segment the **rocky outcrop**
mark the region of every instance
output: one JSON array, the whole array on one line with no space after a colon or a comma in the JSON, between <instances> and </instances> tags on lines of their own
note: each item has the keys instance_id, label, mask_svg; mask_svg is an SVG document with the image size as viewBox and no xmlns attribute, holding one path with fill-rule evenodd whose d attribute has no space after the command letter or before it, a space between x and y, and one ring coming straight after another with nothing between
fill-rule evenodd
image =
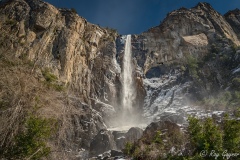
<instances>
[{"instance_id":1,"label":"rocky outcrop","mask_svg":"<svg viewBox=\"0 0 240 160\"><path fill-rule=\"evenodd\" d=\"M184 42L182 43L186 43L186 44L198 47L207 47L208 43L208 39L206 35L202 33L198 35L186 36L184 36L182 37Z\"/></svg>"},{"instance_id":2,"label":"rocky outcrop","mask_svg":"<svg viewBox=\"0 0 240 160\"><path fill-rule=\"evenodd\" d=\"M231 26L233 29L235 33L237 33L238 38L240 38L239 32L240 34L240 28L239 30L240 26L240 11L239 9L235 9L235 10L230 11L225 14L224 16L227 21Z\"/></svg>"},{"instance_id":3,"label":"rocky outcrop","mask_svg":"<svg viewBox=\"0 0 240 160\"><path fill-rule=\"evenodd\" d=\"M167 154L176 155L181 154L182 152L182 146L184 143L184 133L182 132L180 127L174 123L167 121L157 121L159 122L154 122L149 125L145 130L142 137L137 142L133 144L132 150L128 151L133 153L134 158L139 159L159 159L159 157L163 157L163 159L167 159Z\"/></svg>"},{"instance_id":4,"label":"rocky outcrop","mask_svg":"<svg viewBox=\"0 0 240 160\"><path fill-rule=\"evenodd\" d=\"M143 68L144 74L153 67L163 65L161 64L183 63L187 55L192 55L195 57L200 58L207 54L211 48L211 44L215 43L217 41L222 37L226 37L231 40L231 43L238 45L240 44L236 34L232 29L228 22L224 18L224 17L217 12L207 3L200 3L195 7L190 9L182 8L178 10L171 12L167 16L160 25L152 28L145 32L140 35L135 36L133 47L134 47L134 54L138 65Z\"/></svg>"}]
</instances>

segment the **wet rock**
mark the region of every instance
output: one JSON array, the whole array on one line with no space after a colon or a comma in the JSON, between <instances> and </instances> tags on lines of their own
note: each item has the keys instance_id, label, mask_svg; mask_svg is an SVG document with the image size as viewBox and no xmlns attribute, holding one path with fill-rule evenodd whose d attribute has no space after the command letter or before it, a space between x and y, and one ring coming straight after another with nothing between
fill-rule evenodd
<instances>
[{"instance_id":1,"label":"wet rock","mask_svg":"<svg viewBox=\"0 0 240 160\"><path fill-rule=\"evenodd\" d=\"M128 130L129 131L125 134L126 140L127 141L133 143L134 142L140 138L141 138L142 134L143 134L143 130L141 128L135 127L133 127Z\"/></svg>"},{"instance_id":2,"label":"wet rock","mask_svg":"<svg viewBox=\"0 0 240 160\"><path fill-rule=\"evenodd\" d=\"M123 150L126 140L125 136L126 132L124 131L113 131L112 133L114 137L114 139L116 143L117 149L121 150L122 148Z\"/></svg>"},{"instance_id":3,"label":"wet rock","mask_svg":"<svg viewBox=\"0 0 240 160\"><path fill-rule=\"evenodd\" d=\"M133 127L129 129L127 133L126 133L119 131L113 131L114 138L116 143L117 149L121 150L126 146L124 145L128 142L132 143L136 141L140 138L141 138L142 134L143 134L143 130L140 128L137 127Z\"/></svg>"},{"instance_id":4,"label":"wet rock","mask_svg":"<svg viewBox=\"0 0 240 160\"><path fill-rule=\"evenodd\" d=\"M112 149L116 149L117 148L116 146L116 142L115 144L114 138L111 132L106 130L101 130L93 139L91 142L90 147L90 157L96 156L105 152Z\"/></svg>"},{"instance_id":5,"label":"wet rock","mask_svg":"<svg viewBox=\"0 0 240 160\"><path fill-rule=\"evenodd\" d=\"M97 156L96 159L101 160L113 160L118 159L123 157L123 155L122 151L114 150L110 150L108 151L103 153Z\"/></svg>"},{"instance_id":6,"label":"wet rock","mask_svg":"<svg viewBox=\"0 0 240 160\"><path fill-rule=\"evenodd\" d=\"M115 150L111 150L110 154L111 152L111 157L118 157L123 156L123 155L122 151Z\"/></svg>"},{"instance_id":7,"label":"wet rock","mask_svg":"<svg viewBox=\"0 0 240 160\"><path fill-rule=\"evenodd\" d=\"M125 136L121 136L123 137L120 137L115 140L117 148L118 149L122 150L125 146L126 140Z\"/></svg>"}]
</instances>

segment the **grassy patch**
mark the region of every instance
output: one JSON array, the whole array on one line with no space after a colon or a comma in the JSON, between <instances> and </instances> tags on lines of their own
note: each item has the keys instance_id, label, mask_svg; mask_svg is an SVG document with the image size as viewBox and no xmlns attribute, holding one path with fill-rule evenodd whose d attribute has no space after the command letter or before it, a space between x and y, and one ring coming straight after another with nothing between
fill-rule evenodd
<instances>
[{"instance_id":1,"label":"grassy patch","mask_svg":"<svg viewBox=\"0 0 240 160\"><path fill-rule=\"evenodd\" d=\"M42 74L46 81L50 83L55 82L56 82L58 78L56 77L58 76L56 76L50 72L51 71L47 68L46 67L43 71L42 69Z\"/></svg>"},{"instance_id":2,"label":"grassy patch","mask_svg":"<svg viewBox=\"0 0 240 160\"><path fill-rule=\"evenodd\" d=\"M57 91L63 91L65 90L65 86L61 84L60 84L56 81L58 80L57 76L56 76L50 72L51 71L47 68L46 67L43 71L42 69L42 74L45 79L45 84L48 88L52 88L56 90Z\"/></svg>"}]
</instances>

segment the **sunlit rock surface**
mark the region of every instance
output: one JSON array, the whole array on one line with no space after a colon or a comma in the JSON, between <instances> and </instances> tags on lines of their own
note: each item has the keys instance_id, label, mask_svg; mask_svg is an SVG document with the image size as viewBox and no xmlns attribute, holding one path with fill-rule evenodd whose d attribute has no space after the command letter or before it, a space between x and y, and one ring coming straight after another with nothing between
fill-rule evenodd
<instances>
[{"instance_id":1,"label":"sunlit rock surface","mask_svg":"<svg viewBox=\"0 0 240 160\"><path fill-rule=\"evenodd\" d=\"M190 114L198 116L211 116L213 112L196 105L197 100L220 91L234 88L231 83L233 78L239 76L239 70L240 56L233 56L234 52L240 54L240 50L232 51L234 47L239 45L239 10L229 11L224 17L217 12L207 3L200 3L195 7L190 9L182 8L169 13L160 25L152 28L138 35L132 35L132 46L133 80L136 86L136 98L132 101L133 114L137 116L133 124L127 121L119 121L121 111L122 87L121 74L123 65L124 49L126 36L118 35L116 31L91 24L71 10L65 9L60 9L39 0L11 0L0 2L0 51L6 55L17 57L23 57L31 62L33 71L37 70L39 80L43 78L41 71L47 68L57 77L58 83L66 87L67 91L59 94L58 99L64 99L65 104L59 104L64 112L55 117L60 121L67 119L69 123L61 130L67 135L64 142L58 139L58 143L51 142L52 146L58 148L59 152L51 154L54 159L77 159L89 156L88 152L91 146L91 155L96 155L109 150L124 147L127 137L126 132L132 127L139 127L144 128L153 121L169 121L173 127L179 128L175 125L186 126L186 117ZM198 78L191 77L187 67L189 55L202 63L197 69L200 75ZM95 148L91 144L91 140L99 140L104 134L111 143L103 150L105 141L98 141L99 147ZM138 139L141 134L141 130L137 129L135 138L132 133L127 140ZM53 113L57 113L61 109L49 106L49 110ZM216 117L222 114L221 108L214 108ZM122 131L126 133L113 134L112 131ZM214 52L214 57L207 57L208 61L204 58ZM229 60L228 63L223 63L222 59ZM106 131L107 127L111 131Z\"/></svg>"}]
</instances>

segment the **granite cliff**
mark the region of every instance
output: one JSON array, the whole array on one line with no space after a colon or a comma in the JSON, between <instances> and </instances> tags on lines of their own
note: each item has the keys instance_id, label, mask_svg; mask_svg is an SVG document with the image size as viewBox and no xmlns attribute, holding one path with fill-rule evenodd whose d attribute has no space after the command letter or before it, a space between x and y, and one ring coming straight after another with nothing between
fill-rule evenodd
<instances>
[{"instance_id":1,"label":"granite cliff","mask_svg":"<svg viewBox=\"0 0 240 160\"><path fill-rule=\"evenodd\" d=\"M31 68L25 69L26 78L30 76L40 83L50 82L56 89L61 91L57 93L33 93L38 91L32 91L32 97L40 97L40 103L47 101L37 112L44 116L51 117L59 121L60 126L57 137L59 144L52 144L59 153L53 155L53 158L62 158L71 151L77 154L81 148L88 149L92 138L102 129L107 128L102 117L103 112L105 118L110 113L114 112L114 108L109 104L113 103L117 96L116 88L116 84L120 83L117 75L120 71L115 62L115 56L116 52L115 45L115 38L117 34L114 30L106 29L99 27L88 22L73 11L66 9L58 9L51 5L42 1L36 0L33 1L17 0L1 2L0 13L1 23L0 21L1 43L0 48L2 60L17 63L18 60L26 62L22 65L27 65ZM31 80L25 79L19 75L15 75L22 78L26 86ZM1 96L1 101L6 101L4 100L7 95ZM6 128L2 128L1 133L5 134ZM20 109L29 110L22 105ZM8 145L7 141L5 145L4 142L1 147ZM17 127L16 132L22 130ZM2 124L9 123L8 121L2 122ZM14 97L14 92L9 95ZM16 109L14 105L11 111ZM6 68L10 67L3 64ZM21 65L15 64L20 68ZM16 118L21 121L24 119ZM56 102L52 103L50 99ZM23 72L19 70L19 74ZM6 73L10 74L11 71Z\"/></svg>"},{"instance_id":2,"label":"granite cliff","mask_svg":"<svg viewBox=\"0 0 240 160\"><path fill-rule=\"evenodd\" d=\"M105 133L112 143L112 133L104 130L116 124L113 119L121 113L122 64L126 36L119 35L114 29L104 28L90 23L73 10L65 9L59 9L45 2L38 0L9 0L0 3L0 55L1 65L0 102L0 121L3 126L0 130L0 148L11 146L15 135L23 130L24 119L30 111L34 114L47 118L52 118L57 121L58 127L55 135L48 143L54 151L50 154L52 159L77 159L86 158L91 145L91 141L101 139L101 133ZM167 119L179 124L186 124L186 115L190 113L198 114L203 108L193 110L189 105L205 98L209 95L220 96L215 93L227 90L232 93L239 90L234 86L238 86L240 54L239 45L239 35L240 13L238 9L230 11L223 16L217 12L207 3L201 3L190 9L181 8L168 14L161 24L138 35L132 35L132 43L134 71L133 75L136 86L136 98L133 104L137 115L148 122ZM39 106L35 108L36 98ZM209 108L219 110L210 105ZM224 105L222 109L227 109ZM116 144L111 144L115 148Z\"/></svg>"}]
</instances>

